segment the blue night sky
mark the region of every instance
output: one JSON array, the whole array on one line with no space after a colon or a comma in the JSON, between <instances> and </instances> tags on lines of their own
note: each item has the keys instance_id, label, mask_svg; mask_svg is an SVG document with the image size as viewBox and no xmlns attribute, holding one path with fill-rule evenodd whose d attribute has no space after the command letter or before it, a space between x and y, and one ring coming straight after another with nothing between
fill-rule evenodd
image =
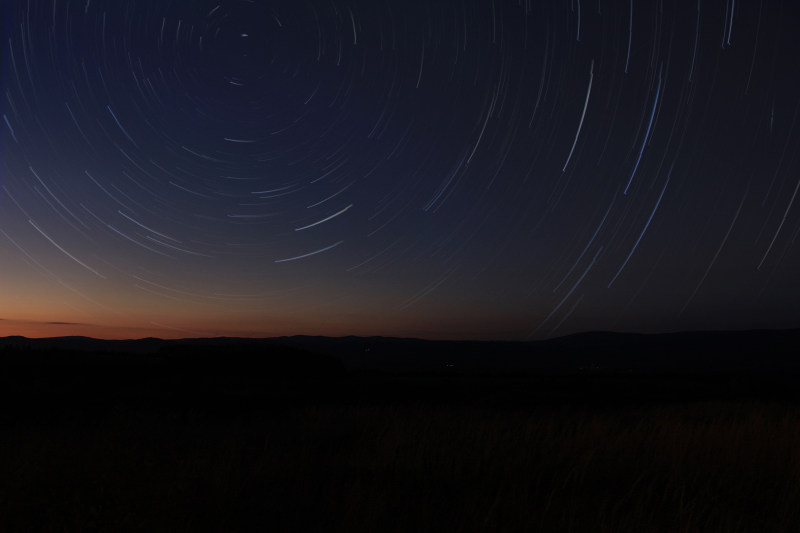
<instances>
[{"instance_id":1,"label":"blue night sky","mask_svg":"<svg viewBox=\"0 0 800 533\"><path fill-rule=\"evenodd\" d=\"M800 327L800 123L799 6L788 0L491 1L3 0L0 165L0 335L134 337L322 335L376 335L463 339L535 339L588 330L654 331Z\"/></svg>"}]
</instances>

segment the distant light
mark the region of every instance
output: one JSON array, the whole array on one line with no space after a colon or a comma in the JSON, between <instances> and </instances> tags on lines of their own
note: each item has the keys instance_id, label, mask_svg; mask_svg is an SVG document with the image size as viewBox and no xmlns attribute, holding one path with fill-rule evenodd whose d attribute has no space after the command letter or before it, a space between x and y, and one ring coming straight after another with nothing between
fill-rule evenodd
<instances>
[{"instance_id":1,"label":"distant light","mask_svg":"<svg viewBox=\"0 0 800 533\"><path fill-rule=\"evenodd\" d=\"M249 34L245 33L242 33L241 36L242 37L244 38L249 37Z\"/></svg>"}]
</instances>

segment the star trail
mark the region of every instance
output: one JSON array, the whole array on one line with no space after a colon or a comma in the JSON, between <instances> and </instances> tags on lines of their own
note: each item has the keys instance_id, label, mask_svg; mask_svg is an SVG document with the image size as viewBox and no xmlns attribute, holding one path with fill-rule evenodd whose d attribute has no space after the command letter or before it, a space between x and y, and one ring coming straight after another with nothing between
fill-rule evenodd
<instances>
[{"instance_id":1,"label":"star trail","mask_svg":"<svg viewBox=\"0 0 800 533\"><path fill-rule=\"evenodd\" d=\"M322 335L377 335L461 339L536 339L588 330L655 331L798 327L800 323L800 159L800 47L794 29L800 25L800 8L789 1L480 0L432 1L6 0L3 4L0 200L0 335L134 337Z\"/></svg>"}]
</instances>

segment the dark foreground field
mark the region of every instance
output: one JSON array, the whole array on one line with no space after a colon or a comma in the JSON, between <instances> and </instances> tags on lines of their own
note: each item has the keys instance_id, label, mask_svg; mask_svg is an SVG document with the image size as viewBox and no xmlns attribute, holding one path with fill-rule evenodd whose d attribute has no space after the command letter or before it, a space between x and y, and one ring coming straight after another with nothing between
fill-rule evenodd
<instances>
[{"instance_id":1,"label":"dark foreground field","mask_svg":"<svg viewBox=\"0 0 800 533\"><path fill-rule=\"evenodd\" d=\"M798 351L781 339L767 355L741 349L730 370L714 370L714 365L730 359L697 349L677 351L658 337L643 348L640 341L603 349L610 371L590 365L600 352L580 346L536 359L517 345L490 359L475 348L471 372L459 371L461 346L403 351L424 344L359 339L336 341L325 351L307 343L305 347L220 341L212 345L164 345L152 340L122 346L127 352L101 352L80 339L44 345L13 339L0 352L0 532L267 531L415 532L419 531L676 532L800 532L800 379L794 360ZM497 372L501 354L511 361L534 362L541 371ZM695 363L692 371L674 372L678 356ZM385 365L383 372L337 354ZM415 372L398 372L414 355ZM744 343L727 343L725 355ZM380 358L366 356L383 349Z\"/></svg>"},{"instance_id":2,"label":"dark foreground field","mask_svg":"<svg viewBox=\"0 0 800 533\"><path fill-rule=\"evenodd\" d=\"M0 447L0 531L27 531L588 531L797 531L800 526L800 407L793 401L746 398L673 400L649 397L606 400L588 395L524 395L525 380L478 385L451 378L442 383L365 378L359 384L345 380L322 395L309 392L314 383L284 383L277 394L231 394L114 399L54 396L5 398ZM355 395L336 388L363 387ZM404 387L412 393L390 396Z\"/></svg>"}]
</instances>

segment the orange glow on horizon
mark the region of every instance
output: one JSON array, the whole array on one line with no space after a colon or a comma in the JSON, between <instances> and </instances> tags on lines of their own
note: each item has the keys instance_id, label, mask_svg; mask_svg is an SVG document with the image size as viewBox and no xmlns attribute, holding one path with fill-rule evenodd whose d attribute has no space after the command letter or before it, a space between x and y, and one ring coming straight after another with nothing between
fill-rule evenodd
<instances>
[{"instance_id":1,"label":"orange glow on horizon","mask_svg":"<svg viewBox=\"0 0 800 533\"><path fill-rule=\"evenodd\" d=\"M2 319L0 323L0 337L15 336L21 336L31 338L44 338L78 336L109 340L117 340L138 339L151 337L156 338L169 339L213 337L268 337L285 335L285 333L271 332L265 330L238 328L221 328L187 327L180 324L174 325L154 321L150 324L144 323L130 326L109 324L93 324L73 322L25 320L16 320Z\"/></svg>"},{"instance_id":2,"label":"orange glow on horizon","mask_svg":"<svg viewBox=\"0 0 800 533\"><path fill-rule=\"evenodd\" d=\"M136 323L131 325L113 324L94 324L77 322L0 319L0 337L17 336L32 338L44 338L78 336L109 340L122 340L148 338L172 339L225 337L264 338L301 335L334 337L355 336L376 336L417 338L433 340L514 340L514 334L498 337L497 332L491 333L488 325L475 324L470 328L449 324L440 324L436 327L418 316L405 323L377 323L369 324L364 321L355 321L351 324L331 320L314 323L310 321L285 319L241 322L231 321L227 323L205 319L184 323L166 320Z\"/></svg>"}]
</instances>

